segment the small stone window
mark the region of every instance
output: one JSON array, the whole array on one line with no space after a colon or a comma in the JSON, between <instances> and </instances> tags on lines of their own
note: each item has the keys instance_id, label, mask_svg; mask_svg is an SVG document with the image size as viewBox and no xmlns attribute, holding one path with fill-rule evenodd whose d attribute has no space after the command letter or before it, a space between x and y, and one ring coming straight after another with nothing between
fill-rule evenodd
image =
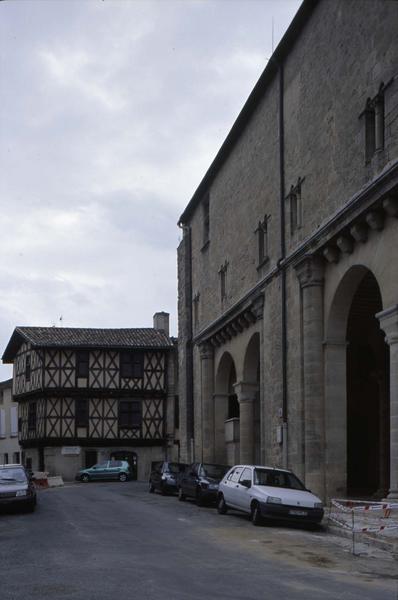
<instances>
[{"instance_id":1,"label":"small stone window","mask_svg":"<svg viewBox=\"0 0 398 600\"><path fill-rule=\"evenodd\" d=\"M194 295L193 300L193 318L194 326L195 330L198 326L199 322L199 308L200 294L199 292Z\"/></svg>"},{"instance_id":2,"label":"small stone window","mask_svg":"<svg viewBox=\"0 0 398 600\"><path fill-rule=\"evenodd\" d=\"M291 186L290 191L287 197L289 201L290 209L290 223L291 235L293 235L298 229L302 227L303 222L302 205L302 183L304 182L304 178L299 177L296 184Z\"/></svg>"},{"instance_id":3,"label":"small stone window","mask_svg":"<svg viewBox=\"0 0 398 600\"><path fill-rule=\"evenodd\" d=\"M227 292L227 278L228 262L225 262L221 267L219 271L220 279L220 293L222 303L226 298Z\"/></svg>"},{"instance_id":4,"label":"small stone window","mask_svg":"<svg viewBox=\"0 0 398 600\"><path fill-rule=\"evenodd\" d=\"M375 153L384 149L385 112L384 91L384 84L381 84L378 93L373 99L369 98L367 100L365 109L361 116L364 116L365 124L365 162L370 162Z\"/></svg>"},{"instance_id":5,"label":"small stone window","mask_svg":"<svg viewBox=\"0 0 398 600\"><path fill-rule=\"evenodd\" d=\"M258 266L260 266L266 262L269 258L268 239L268 224L269 216L265 215L263 220L258 222L258 226L255 232L257 234L258 254Z\"/></svg>"}]
</instances>

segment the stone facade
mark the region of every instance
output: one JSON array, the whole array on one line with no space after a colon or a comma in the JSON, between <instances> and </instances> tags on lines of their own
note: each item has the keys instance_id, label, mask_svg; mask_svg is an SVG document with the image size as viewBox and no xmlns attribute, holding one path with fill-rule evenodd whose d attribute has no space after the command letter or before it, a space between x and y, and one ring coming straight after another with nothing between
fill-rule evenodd
<instances>
[{"instance_id":1,"label":"stone facade","mask_svg":"<svg viewBox=\"0 0 398 600\"><path fill-rule=\"evenodd\" d=\"M0 382L0 464L20 463L22 457L18 437L18 404L13 400L12 385L12 379Z\"/></svg>"},{"instance_id":2,"label":"stone facade","mask_svg":"<svg viewBox=\"0 0 398 600\"><path fill-rule=\"evenodd\" d=\"M398 50L397 35L398 3L392 1L342 0L306 0L302 6L266 68L202 182L179 220L185 234L178 250L179 300L179 349L182 456L184 460L241 461L284 466L294 469L309 487L324 497L349 493L397 496L397 484L393 472L398 459L395 337L389 316L398 302L398 263L394 259L398 249ZM231 406L238 401L238 417L231 417Z\"/></svg>"}]
</instances>

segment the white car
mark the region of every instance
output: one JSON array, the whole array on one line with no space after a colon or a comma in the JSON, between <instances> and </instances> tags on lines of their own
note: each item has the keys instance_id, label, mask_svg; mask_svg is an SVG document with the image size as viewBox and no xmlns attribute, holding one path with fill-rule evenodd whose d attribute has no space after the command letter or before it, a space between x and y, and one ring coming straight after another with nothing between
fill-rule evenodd
<instances>
[{"instance_id":1,"label":"white car","mask_svg":"<svg viewBox=\"0 0 398 600\"><path fill-rule=\"evenodd\" d=\"M294 521L300 521L315 525L320 523L324 514L323 505L320 499L305 488L301 481L290 471L266 466L242 465L236 465L229 470L220 483L217 499L217 509L220 514L225 514L229 508L238 510L250 514L254 525L259 525L263 519L280 519Z\"/></svg>"}]
</instances>

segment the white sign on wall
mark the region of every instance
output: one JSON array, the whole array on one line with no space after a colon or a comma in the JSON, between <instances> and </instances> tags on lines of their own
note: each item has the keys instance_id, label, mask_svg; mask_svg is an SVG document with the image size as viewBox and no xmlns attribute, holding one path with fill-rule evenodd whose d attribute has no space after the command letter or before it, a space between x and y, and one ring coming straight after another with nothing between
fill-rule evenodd
<instances>
[{"instance_id":1,"label":"white sign on wall","mask_svg":"<svg viewBox=\"0 0 398 600\"><path fill-rule=\"evenodd\" d=\"M69 446L65 447L62 447L61 452L62 455L67 456L75 456L80 455L81 449L80 447L76 446Z\"/></svg>"}]
</instances>

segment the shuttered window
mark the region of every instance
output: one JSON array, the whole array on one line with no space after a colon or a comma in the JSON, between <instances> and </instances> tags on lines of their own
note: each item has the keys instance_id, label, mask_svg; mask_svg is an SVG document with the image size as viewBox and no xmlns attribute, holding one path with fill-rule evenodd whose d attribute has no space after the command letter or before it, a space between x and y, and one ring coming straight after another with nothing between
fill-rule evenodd
<instances>
[{"instance_id":1,"label":"shuttered window","mask_svg":"<svg viewBox=\"0 0 398 600\"><path fill-rule=\"evenodd\" d=\"M120 374L122 378L142 378L144 371L144 353L140 351L122 351L120 357Z\"/></svg>"},{"instance_id":2,"label":"shuttered window","mask_svg":"<svg viewBox=\"0 0 398 600\"><path fill-rule=\"evenodd\" d=\"M85 350L81 350L76 353L76 370L78 378L88 378L89 374L89 352Z\"/></svg>"},{"instance_id":3,"label":"shuttered window","mask_svg":"<svg viewBox=\"0 0 398 600\"><path fill-rule=\"evenodd\" d=\"M88 400L85 398L76 399L75 406L75 411L76 427L87 427L89 421Z\"/></svg>"},{"instance_id":4,"label":"shuttered window","mask_svg":"<svg viewBox=\"0 0 398 600\"><path fill-rule=\"evenodd\" d=\"M119 400L119 428L127 429L131 429L140 428L142 423L142 405L141 401L133 400Z\"/></svg>"}]
</instances>

